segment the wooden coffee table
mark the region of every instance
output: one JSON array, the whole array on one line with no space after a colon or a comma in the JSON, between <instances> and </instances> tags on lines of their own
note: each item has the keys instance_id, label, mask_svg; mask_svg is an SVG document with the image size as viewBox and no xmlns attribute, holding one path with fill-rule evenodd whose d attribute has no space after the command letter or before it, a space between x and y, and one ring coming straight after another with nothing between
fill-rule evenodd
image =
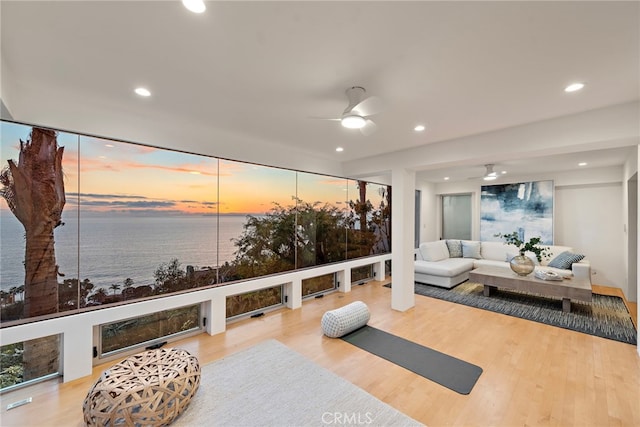
<instances>
[{"instance_id":1,"label":"wooden coffee table","mask_svg":"<svg viewBox=\"0 0 640 427\"><path fill-rule=\"evenodd\" d=\"M469 274L469 281L484 284L484 290L483 291L485 296L490 296L492 290L498 288L503 288L532 293L548 296L562 298L562 304L563 312L570 312L571 308L571 299L590 302L592 299L592 290L590 280L573 277L569 279L564 279L560 281L542 280L535 277L533 273L527 276L519 276L511 270L507 268L493 267L481 267L473 270Z\"/></svg>"}]
</instances>

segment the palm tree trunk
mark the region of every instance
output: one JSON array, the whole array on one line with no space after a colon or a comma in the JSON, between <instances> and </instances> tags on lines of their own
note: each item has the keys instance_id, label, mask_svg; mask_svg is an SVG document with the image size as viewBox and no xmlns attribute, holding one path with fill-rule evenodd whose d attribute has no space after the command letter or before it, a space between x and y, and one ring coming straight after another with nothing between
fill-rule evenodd
<instances>
[{"instance_id":1,"label":"palm tree trunk","mask_svg":"<svg viewBox=\"0 0 640 427\"><path fill-rule=\"evenodd\" d=\"M366 181L358 181L359 194L360 206L360 229L361 233L367 232L367 209L366 186Z\"/></svg>"},{"instance_id":2,"label":"palm tree trunk","mask_svg":"<svg viewBox=\"0 0 640 427\"><path fill-rule=\"evenodd\" d=\"M54 225L50 223L40 223L35 231L28 230L26 234L25 269L26 276L25 281L25 303L24 310L25 316L32 317L56 312L58 307L58 291L57 270L54 246Z\"/></svg>"},{"instance_id":3,"label":"palm tree trunk","mask_svg":"<svg viewBox=\"0 0 640 427\"><path fill-rule=\"evenodd\" d=\"M26 233L25 262L25 281L24 314L26 318L54 313L58 312L58 274L54 246L54 228L61 224L61 217L65 202L65 197L62 164L64 147L58 147L56 131L33 127L29 141L20 141L20 153L18 163L8 159L8 166L0 174L0 195L5 198L12 212L23 225ZM55 335L25 342L23 355L24 379L26 380L57 372L59 360L59 337Z\"/></svg>"},{"instance_id":4,"label":"palm tree trunk","mask_svg":"<svg viewBox=\"0 0 640 427\"><path fill-rule=\"evenodd\" d=\"M25 341L23 345L23 367L24 365L23 380L26 381L38 378L50 374L55 373L59 371L59 360L60 346L58 334L51 336Z\"/></svg>"}]
</instances>

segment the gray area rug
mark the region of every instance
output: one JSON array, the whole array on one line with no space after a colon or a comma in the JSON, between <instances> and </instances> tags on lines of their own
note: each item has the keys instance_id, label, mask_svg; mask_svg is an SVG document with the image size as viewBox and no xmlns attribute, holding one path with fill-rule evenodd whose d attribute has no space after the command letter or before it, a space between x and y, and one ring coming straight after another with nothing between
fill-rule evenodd
<instances>
[{"instance_id":1,"label":"gray area rug","mask_svg":"<svg viewBox=\"0 0 640 427\"><path fill-rule=\"evenodd\" d=\"M343 340L426 378L461 394L469 394L482 372L482 368L464 361L381 330L366 325L342 337Z\"/></svg>"},{"instance_id":2,"label":"gray area rug","mask_svg":"<svg viewBox=\"0 0 640 427\"><path fill-rule=\"evenodd\" d=\"M637 333L629 313L622 299L618 297L594 294L591 302L572 301L571 313L562 313L562 300L521 292L499 289L493 292L490 297L484 297L483 292L483 284L465 282L452 289L446 289L419 283L415 283L415 293L422 295L504 314L593 335L635 345L637 341Z\"/></svg>"},{"instance_id":3,"label":"gray area rug","mask_svg":"<svg viewBox=\"0 0 640 427\"><path fill-rule=\"evenodd\" d=\"M267 340L250 348L203 366L200 387L186 411L174 422L172 426L294 426L357 425L380 426L420 426L421 424L349 382L320 366L275 340Z\"/></svg>"}]
</instances>

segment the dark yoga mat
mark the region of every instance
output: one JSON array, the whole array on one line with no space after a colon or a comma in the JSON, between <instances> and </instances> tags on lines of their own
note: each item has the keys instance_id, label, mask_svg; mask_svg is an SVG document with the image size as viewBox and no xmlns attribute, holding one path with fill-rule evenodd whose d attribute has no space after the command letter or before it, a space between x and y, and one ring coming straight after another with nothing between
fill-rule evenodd
<instances>
[{"instance_id":1,"label":"dark yoga mat","mask_svg":"<svg viewBox=\"0 0 640 427\"><path fill-rule=\"evenodd\" d=\"M387 360L461 394L469 394L482 372L482 368L445 354L378 329L365 325L365 326L340 338L360 348Z\"/></svg>"}]
</instances>

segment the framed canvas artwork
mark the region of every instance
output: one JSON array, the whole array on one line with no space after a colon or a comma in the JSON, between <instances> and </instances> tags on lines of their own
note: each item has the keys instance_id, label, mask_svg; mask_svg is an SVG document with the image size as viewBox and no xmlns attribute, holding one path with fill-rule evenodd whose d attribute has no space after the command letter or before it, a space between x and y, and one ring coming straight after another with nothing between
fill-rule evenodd
<instances>
[{"instance_id":1,"label":"framed canvas artwork","mask_svg":"<svg viewBox=\"0 0 640 427\"><path fill-rule=\"evenodd\" d=\"M549 245L553 244L553 198L554 192L553 181L548 180L481 186L480 227L480 240L485 241L502 241L500 237L495 237L496 233L507 234L517 232L521 240L526 241L533 237L541 237L542 243Z\"/></svg>"}]
</instances>

